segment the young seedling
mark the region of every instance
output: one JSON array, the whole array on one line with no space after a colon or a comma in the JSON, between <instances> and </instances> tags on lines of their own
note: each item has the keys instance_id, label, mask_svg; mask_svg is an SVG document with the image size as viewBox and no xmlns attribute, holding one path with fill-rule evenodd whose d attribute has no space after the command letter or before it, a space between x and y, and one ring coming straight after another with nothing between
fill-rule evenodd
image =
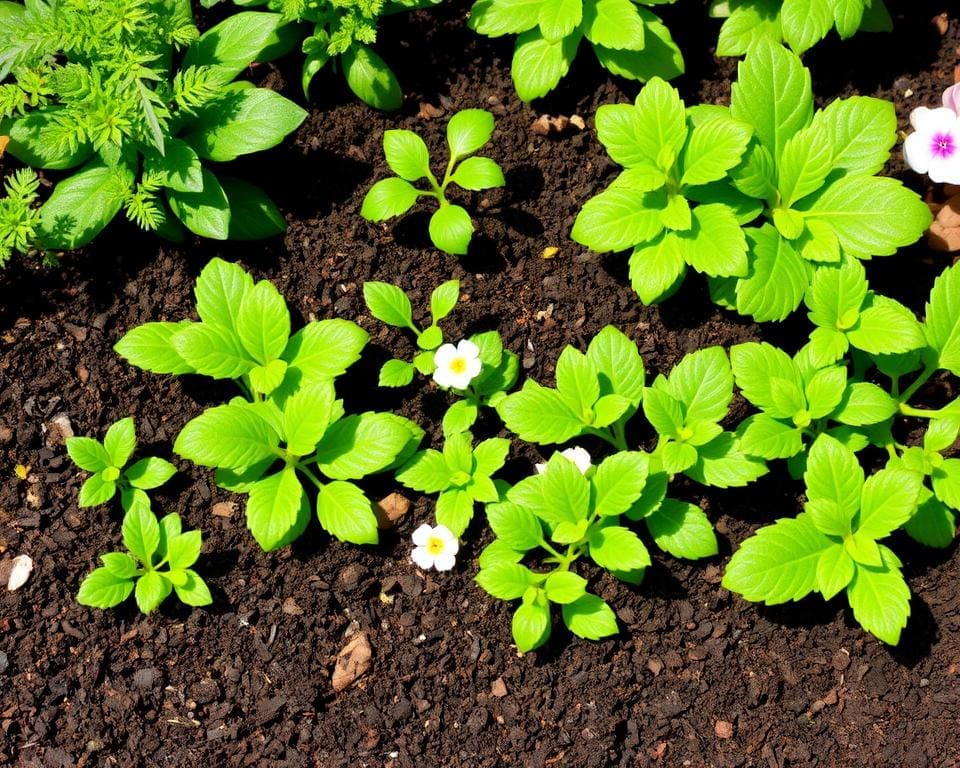
<instances>
[{"instance_id":1,"label":"young seedling","mask_svg":"<svg viewBox=\"0 0 960 768\"><path fill-rule=\"evenodd\" d=\"M155 457L146 457L127 467L136 447L136 435L133 417L128 417L114 423L108 428L103 442L87 437L71 437L66 440L67 453L76 466L93 474L82 485L78 500L78 507L90 507L106 503L119 491L123 509L128 512L135 507L150 508L150 502L145 491L161 486L176 473L176 468L168 461Z\"/></svg>"},{"instance_id":2,"label":"young seedling","mask_svg":"<svg viewBox=\"0 0 960 768\"><path fill-rule=\"evenodd\" d=\"M475 502L490 503L500 500L501 494L492 476L503 467L510 447L510 441L502 438L489 438L472 447L473 438L469 431L446 435L442 453L431 448L417 453L398 471L397 480L408 488L428 494L439 494L436 506L436 519L438 524L444 526L457 538L463 535L473 517Z\"/></svg>"},{"instance_id":3,"label":"young seedling","mask_svg":"<svg viewBox=\"0 0 960 768\"><path fill-rule=\"evenodd\" d=\"M848 39L859 31L879 32L893 30L892 20L882 0L712 0L709 10L711 17L726 19L721 27L716 53L721 56L741 56L747 53L761 40L777 44L785 41L796 54L801 54L826 37L833 27L842 39Z\"/></svg>"},{"instance_id":4,"label":"young seedling","mask_svg":"<svg viewBox=\"0 0 960 768\"><path fill-rule=\"evenodd\" d=\"M39 210L36 206L39 198L40 179L32 169L22 168L7 177L4 182L6 197L0 200L0 268L4 267L14 254L29 255L36 247L40 217Z\"/></svg>"},{"instance_id":5,"label":"young seedling","mask_svg":"<svg viewBox=\"0 0 960 768\"><path fill-rule=\"evenodd\" d=\"M308 523L311 505L302 479L317 488L316 513L321 525L336 538L362 545L378 542L377 522L369 499L353 480L400 465L414 452L424 432L412 422L395 414L371 412L347 416L331 382L357 360L369 336L354 323L341 320L313 321L292 336L288 308L275 287L267 281L256 282L240 267L215 258L201 273L195 289L200 322L149 323L129 331L114 348L132 364L160 373L194 373L235 380L246 396L209 409L186 424L175 442L174 451L199 465L216 468L219 486L248 495L247 526L265 551L284 546L300 536Z\"/></svg>"},{"instance_id":6,"label":"young seedling","mask_svg":"<svg viewBox=\"0 0 960 768\"><path fill-rule=\"evenodd\" d=\"M441 183L430 169L430 157L425 143L417 134L406 130L387 130L384 135L384 149L388 166L397 176L379 180L365 195L361 209L361 217L376 222L405 214L422 197L434 198L440 206L429 219L429 237L437 248L447 253L458 255L466 255L473 231L473 224L467 211L462 206L449 202L446 196L449 185L455 184L465 189L475 191L504 186L505 180L499 165L490 158L472 156L491 139L494 127L493 114L481 109L467 109L454 114L448 123L446 133L450 156ZM429 189L417 188L411 183L426 179Z\"/></svg>"},{"instance_id":7,"label":"young seedling","mask_svg":"<svg viewBox=\"0 0 960 768\"><path fill-rule=\"evenodd\" d=\"M159 521L148 505L130 508L124 517L122 532L126 552L112 552L99 556L104 565L91 572L82 582L76 600L82 605L105 609L113 607L125 601L133 591L139 610L145 614L152 612L174 591L181 602L191 606L210 605L212 599L209 589L200 576L191 568L199 557L203 538L199 530L182 532L180 515L171 512Z\"/></svg>"},{"instance_id":8,"label":"young seedling","mask_svg":"<svg viewBox=\"0 0 960 768\"><path fill-rule=\"evenodd\" d=\"M586 37L601 65L614 75L641 81L657 76L669 79L684 73L683 58L669 31L657 16L645 7L674 0L531 0L524 2L509 0L478 0L472 6L468 23L477 33L491 37L518 35L511 66L511 75L518 95L524 102L544 96L555 88L568 71L574 60L581 41Z\"/></svg>"},{"instance_id":9,"label":"young seedling","mask_svg":"<svg viewBox=\"0 0 960 768\"><path fill-rule=\"evenodd\" d=\"M845 590L856 619L862 627L886 643L896 646L909 615L910 592L900 571L901 561L889 548L879 542L909 520L917 508L921 490L919 474L901 469L883 469L864 481L864 473L853 452L828 435L820 435L811 448L804 477L807 489L805 511L796 518L784 518L762 529L742 543L727 567L722 586L749 599L772 605L801 599L815 590L828 600Z\"/></svg>"},{"instance_id":10,"label":"young seedling","mask_svg":"<svg viewBox=\"0 0 960 768\"><path fill-rule=\"evenodd\" d=\"M210 239L254 239L284 231L284 218L263 191L249 183L214 174L206 161L219 163L276 146L307 117L305 111L275 91L234 81L254 61L282 53L284 45L278 36L279 14L238 12L199 35L189 3L141 3L128 0L78 0L52 9L47 3L5 3L0 31L0 81L11 75L13 80L0 87L0 119L10 139L5 151L30 167L64 171L33 223L34 246L41 250L69 250L88 244L123 208L128 219L167 238L183 238L183 227Z\"/></svg>"},{"instance_id":11,"label":"young seedling","mask_svg":"<svg viewBox=\"0 0 960 768\"><path fill-rule=\"evenodd\" d=\"M572 570L575 563L586 555L599 567L630 583L638 584L651 560L646 547L635 532L621 524L624 516L634 520L644 518L657 541L694 558L717 554L717 545L713 530L702 511L690 504L663 499L659 489L650 492L650 458L642 452L621 451L586 471L567 456L554 453L542 472L523 480L508 491L504 501L487 505L487 519L497 538L481 553L477 583L492 596L505 600L521 600L512 621L513 638L522 653L546 643L552 630L551 604L560 605L563 622L577 636L594 640L617 633L617 622L612 609L599 597L587 592L587 580ZM550 570L534 570L520 562L535 549L545 552L538 562L552 566Z\"/></svg>"}]
</instances>

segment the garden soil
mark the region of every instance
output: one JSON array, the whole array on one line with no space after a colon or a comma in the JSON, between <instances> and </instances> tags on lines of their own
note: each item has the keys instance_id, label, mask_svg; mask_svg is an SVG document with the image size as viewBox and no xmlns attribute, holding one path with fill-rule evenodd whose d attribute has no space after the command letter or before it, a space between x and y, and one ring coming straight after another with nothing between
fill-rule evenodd
<instances>
[{"instance_id":1,"label":"garden soil","mask_svg":"<svg viewBox=\"0 0 960 768\"><path fill-rule=\"evenodd\" d=\"M465 298L445 326L451 337L496 327L522 359L523 375L548 383L563 345L583 346L609 322L637 341L651 377L702 346L765 339L797 348L805 331L805 319L763 328L713 307L698 275L661 307L643 308L628 288L624 255L593 255L567 238L577 210L617 172L591 130L597 106L634 98L637 85L607 77L584 47L571 77L551 96L530 106L519 103L509 80L510 41L481 39L465 29L466 4L451 1L442 12L393 17L381 29L382 50L408 91L402 112L383 116L356 102L333 71L318 76L310 118L282 148L239 164L236 171L268 188L290 220L287 236L256 244L193 242L165 245L118 222L96 244L49 270L17 263L0 274L0 572L18 553L32 556L35 568L25 587L0 594L0 766L317 766L321 768L426 768L666 766L877 766L957 768L960 764L960 562L956 546L933 552L894 536L913 595L910 622L896 650L858 628L843 598L767 608L746 602L719 586L730 553L759 526L799 510L801 490L780 465L749 489L716 492L679 482L675 493L703 506L718 527L721 556L693 564L657 554L642 586L624 585L584 564L583 574L616 611L622 632L601 642L580 641L558 625L545 649L520 656L510 641L510 605L487 597L473 582L477 555L491 537L479 519L469 528L454 573L419 573L409 560L411 532L434 514L429 500L405 491L414 505L376 548L331 542L314 521L301 541L277 553L262 553L244 527L242 499L215 488L210 472L179 461L180 474L154 495L156 508L180 513L206 540L198 568L213 590L213 606L191 610L170 599L155 615L140 616L132 601L110 612L83 608L74 599L80 581L121 539L118 507L77 508L82 476L65 457L64 435L101 435L112 421L133 414L144 453L171 457L171 443L188 419L234 394L226 384L148 374L128 367L111 349L119 336L139 323L190 316L192 283L213 255L237 261L281 287L297 324L325 316L354 319L372 334L367 356L340 381L349 409L394 409L424 424L434 447L448 397L425 381L402 390L377 390L376 373L384 359L412 354L411 339L370 319L362 303L362 283L370 278L398 282L423 308L434 285L459 277ZM467 106L492 109L498 121L488 153L506 169L507 189L462 197L478 220L470 256L460 259L437 252L426 239L427 210L384 225L367 224L358 213L364 191L386 173L380 144L384 128L414 128L441 155L446 117ZM860 92L894 100L902 129L913 106L936 104L960 62L960 20L955 2L893 2L897 33L826 41L806 57L820 102ZM695 0L662 11L687 56L688 73L676 82L687 102L727 102L736 63L711 55L718 28ZM920 311L934 276L952 259L921 244L868 265L872 282ZM297 97L297 62L252 69L252 78ZM358 653L362 677L338 693L331 682L338 655L349 642ZM587 125L541 136L530 127L542 114L583 117ZM505 474L516 481L545 453L515 443ZM950 379L936 379L920 393L930 404L955 395ZM887 170L925 195L924 180L904 169L897 156ZM399 489L389 476L369 485L376 499ZM477 433L495 435L500 425L488 417ZM747 412L737 401L731 423Z\"/></svg>"}]
</instances>

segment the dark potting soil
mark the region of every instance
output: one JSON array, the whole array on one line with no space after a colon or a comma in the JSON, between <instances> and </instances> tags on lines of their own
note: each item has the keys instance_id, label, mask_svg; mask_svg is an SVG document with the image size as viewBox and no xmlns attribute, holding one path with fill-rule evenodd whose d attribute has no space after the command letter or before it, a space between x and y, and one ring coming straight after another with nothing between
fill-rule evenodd
<instances>
[{"instance_id":1,"label":"dark potting soil","mask_svg":"<svg viewBox=\"0 0 960 768\"><path fill-rule=\"evenodd\" d=\"M799 510L800 488L780 466L748 489L716 492L680 482L674 492L703 506L717 525L721 555L692 564L657 554L642 586L630 587L585 566L592 587L615 608L623 631L596 644L571 637L559 624L548 647L520 658L510 643L510 606L487 597L473 582L476 556L491 537L479 520L469 530L454 573L419 573L408 560L411 531L434 516L431 501L408 492L415 505L377 548L360 548L329 540L314 521L301 541L280 552L263 554L244 528L242 500L214 487L210 472L179 461L180 474L154 495L156 509L180 511L188 528L202 528L206 544L198 568L214 591L212 607L190 610L170 600L154 615L140 616L132 602L110 612L82 608L73 600L80 581L120 540L118 508L77 509L81 475L65 457L63 430L100 437L114 419L134 415L142 453L171 457L171 443L185 421L233 394L229 386L133 371L111 351L117 337L140 322L185 317L191 310L193 280L210 257L221 254L278 283L297 321L334 316L354 319L372 333L367 355L340 383L350 409L394 409L423 423L434 446L448 397L424 382L400 391L376 389L376 372L383 359L413 352L410 339L366 316L360 289L369 278L398 282L423 307L433 286L452 276L461 279L465 298L445 326L450 337L495 327L522 359L525 375L550 382L558 353L612 322L638 342L651 376L701 347L763 338L796 348L806 330L804 318L764 328L714 308L696 275L662 307L642 308L627 286L625 257L590 254L567 238L576 213L616 172L590 128L597 105L634 98L637 85L605 76L584 47L569 80L534 108L518 102L509 80L510 41L480 39L465 29L465 4L389 20L381 32L382 50L410 91L400 114L380 115L356 102L331 72L318 77L312 116L286 146L242 163L239 171L270 190L291 223L286 237L255 244L195 242L170 247L118 223L94 246L48 271L15 264L0 275L0 563L25 552L36 566L24 588L0 594L0 766L268 766L474 768L490 766L885 766L955 768L960 764L960 564L956 546L933 552L894 537L913 594L911 619L898 649L888 648L858 628L843 598L766 608L733 597L718 584L729 553L758 526ZM487 151L506 169L507 189L463 198L479 214L472 254L460 260L435 251L426 239L426 212L386 225L370 225L357 215L364 191L386 173L380 141L386 127L412 127L440 153L447 115L466 106L493 109L498 128ZM952 2L894 2L897 33L825 42L807 56L819 100L860 92L894 100L902 128L913 106L936 104L960 60L960 19ZM662 11L688 58L688 74L676 83L689 103L726 101L736 64L711 56L718 26L692 1ZM950 260L920 245L868 265L872 283L920 310L933 278ZM335 694L330 677L347 634L364 632L373 651L370 669L354 686ZM529 127L543 113L583 116L589 128L541 138ZM259 68L254 75L295 97L296 63L287 69ZM517 480L542 453L516 442L506 472ZM925 194L924 182L893 158L888 171ZM368 484L376 498L398 489L388 476ZM931 400L953 395L943 378L922 392ZM945 35L930 20L942 10L952 13ZM443 110L444 117L420 117L421 103ZM14 477L15 464L30 466L26 480Z\"/></svg>"}]
</instances>

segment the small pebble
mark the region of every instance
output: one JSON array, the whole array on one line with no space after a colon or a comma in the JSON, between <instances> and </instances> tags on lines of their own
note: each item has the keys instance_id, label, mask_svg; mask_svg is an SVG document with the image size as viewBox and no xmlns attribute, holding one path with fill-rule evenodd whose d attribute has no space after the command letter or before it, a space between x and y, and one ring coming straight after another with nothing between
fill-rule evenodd
<instances>
[{"instance_id":1,"label":"small pebble","mask_svg":"<svg viewBox=\"0 0 960 768\"><path fill-rule=\"evenodd\" d=\"M734 727L731 722L723 720L716 720L714 729L716 736L721 739L729 739L733 737L734 733Z\"/></svg>"}]
</instances>

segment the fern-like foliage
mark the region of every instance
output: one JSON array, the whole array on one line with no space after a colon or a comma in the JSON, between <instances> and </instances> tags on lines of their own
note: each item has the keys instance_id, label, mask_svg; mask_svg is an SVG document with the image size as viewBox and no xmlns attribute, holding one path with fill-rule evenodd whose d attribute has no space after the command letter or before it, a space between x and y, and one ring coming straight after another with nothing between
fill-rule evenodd
<instances>
[{"instance_id":1,"label":"fern-like foliage","mask_svg":"<svg viewBox=\"0 0 960 768\"><path fill-rule=\"evenodd\" d=\"M35 246L39 221L39 211L36 206L40 181L37 175L32 169L24 168L17 171L5 180L6 197L0 199L0 267L4 267L14 253L28 254Z\"/></svg>"}]
</instances>

